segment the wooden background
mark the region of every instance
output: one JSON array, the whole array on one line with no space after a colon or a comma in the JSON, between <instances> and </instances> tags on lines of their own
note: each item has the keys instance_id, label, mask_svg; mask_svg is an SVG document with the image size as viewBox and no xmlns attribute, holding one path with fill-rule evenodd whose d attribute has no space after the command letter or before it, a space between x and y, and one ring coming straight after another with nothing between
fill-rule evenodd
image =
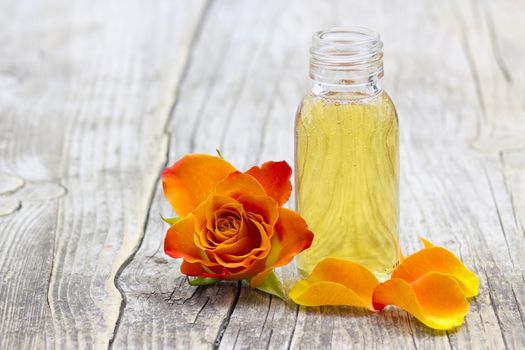
<instances>
[{"instance_id":1,"label":"wooden background","mask_svg":"<svg viewBox=\"0 0 525 350\"><path fill-rule=\"evenodd\" d=\"M87 348L121 348L322 349L326 348L523 349L525 345L525 229L525 3L521 1L358 1L139 0L45 1L0 1L0 349ZM216 147L240 169L268 159L293 161L293 122L295 109L309 86L307 74L310 37L315 30L341 24L370 26L381 33L385 44L385 87L397 105L401 124L402 246L407 253L419 248L417 237L421 235L456 252L481 280L480 295L471 302L465 325L452 332L431 331L403 311L394 310L372 315L360 310L336 307L304 308L288 304L235 282L209 287L189 287L178 270L179 263L163 254L162 243L166 228L158 214L172 214L159 187L160 170L189 151L213 153Z\"/></svg>"}]
</instances>

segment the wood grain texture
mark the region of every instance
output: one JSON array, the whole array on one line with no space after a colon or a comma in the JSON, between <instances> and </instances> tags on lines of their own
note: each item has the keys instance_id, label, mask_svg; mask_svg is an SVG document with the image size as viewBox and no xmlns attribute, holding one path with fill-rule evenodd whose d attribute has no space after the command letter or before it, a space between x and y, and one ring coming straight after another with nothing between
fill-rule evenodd
<instances>
[{"instance_id":1,"label":"wood grain texture","mask_svg":"<svg viewBox=\"0 0 525 350\"><path fill-rule=\"evenodd\" d=\"M489 128L499 128L502 135L512 132L517 135L523 126L522 111L516 106L503 125L481 118L483 111L479 101L479 79L490 79L484 76L476 78L471 56L486 58L486 74L499 74L492 33L474 30L485 24L467 23L476 16L476 4L435 4L428 2L407 8L403 2L376 2L372 5L355 2L331 2L329 6L318 3L290 2L285 5L269 2L250 7L244 2L216 2L211 5L194 49L171 125L173 132L170 162L190 151L211 152L219 145L228 159L240 166L267 159L293 159L293 117L297 104L308 85L306 77L309 35L300 35L336 23L351 23L375 27L383 33L386 49L386 89L392 93L400 111L403 134L403 243L408 252L418 248L417 237L423 235L456 251L481 276L484 294L474 301L465 326L455 333L429 331L405 313L395 310L365 318L363 312L347 308L298 308L242 286L238 299L231 293L219 310L207 293L236 287L230 283L204 288L184 287L170 293L179 293L186 288L194 290L192 302L181 300L180 313L166 312L163 299L130 298L124 312L129 330L120 333L129 345L138 340L125 334L147 334L150 320L147 316L133 322L136 309L159 311L160 330L170 325L172 331L162 335L163 340L177 332L187 332L188 337L174 339L177 346L204 345L223 348L277 348L364 347L486 348L518 347L523 344L522 329L523 264L519 259L523 252L523 233L517 224L520 220L511 209L510 186L504 175L498 154L510 140L491 138ZM133 279L148 274L141 271L157 271L151 257L164 258L159 244L162 234L146 235L143 246L120 279L130 291L137 287ZM489 76L515 100L518 92L509 89L504 75ZM218 332L214 339L201 332L202 322ZM513 172L513 184L522 181L524 173L509 165ZM159 197L160 202L152 211L169 210ZM158 217L151 215L152 225L160 226ZM143 283L144 295L153 286ZM466 51L474 48L473 40L478 40L475 53ZM493 118L506 111L493 111ZM510 225L504 236L502 225ZM182 321L180 315L188 315L188 321ZM273 40L264 40L268 31ZM509 237L514 241L507 247Z\"/></svg>"},{"instance_id":2,"label":"wood grain texture","mask_svg":"<svg viewBox=\"0 0 525 350\"><path fill-rule=\"evenodd\" d=\"M30 2L3 2L0 68L0 348L125 348L318 349L330 348L525 349L525 96L524 4L519 1L323 1L253 1L243 0L130 2L98 1L81 4L57 0L44 5ZM403 311L392 309L376 314L345 307L302 308L230 281L207 287L190 287L179 271L179 262L164 255L162 245L166 227L158 214L171 215L158 181L160 169L188 152L214 153L217 147L239 170L269 159L293 161L293 124L296 107L308 88L308 53L311 33L321 28L342 25L367 25L381 32L385 46L385 86L398 108L401 126L401 242L406 253L421 248L417 238L423 236L455 252L481 279L480 295L472 301L465 325L452 332L431 331ZM295 277L293 265L278 271L289 285Z\"/></svg>"},{"instance_id":3,"label":"wood grain texture","mask_svg":"<svg viewBox=\"0 0 525 350\"><path fill-rule=\"evenodd\" d=\"M165 126L173 101L176 84L183 70L192 36L204 2L162 1L104 1L74 2L57 0L43 3L35 1L2 2L1 21L2 53L0 57L0 171L11 180L8 185L3 183L1 201L19 203L14 210L5 210L0 217L0 348L106 348L113 335L122 299L114 284L117 270L134 251L142 236L143 228L158 175L165 162L167 148Z\"/></svg>"}]
</instances>

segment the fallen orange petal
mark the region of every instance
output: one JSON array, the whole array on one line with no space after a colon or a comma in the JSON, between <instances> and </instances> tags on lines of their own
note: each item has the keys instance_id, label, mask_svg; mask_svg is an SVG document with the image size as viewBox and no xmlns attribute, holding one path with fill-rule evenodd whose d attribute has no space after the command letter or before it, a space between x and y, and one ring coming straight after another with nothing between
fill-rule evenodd
<instances>
[{"instance_id":1,"label":"fallen orange petal","mask_svg":"<svg viewBox=\"0 0 525 350\"><path fill-rule=\"evenodd\" d=\"M377 278L368 270L362 266L347 260L332 258L326 258L319 263L314 269L309 277L297 283L291 290L288 295L296 304L307 306L336 305L342 305L363 307L373 311L375 310L372 303L372 297L375 289L379 284Z\"/></svg>"},{"instance_id":2,"label":"fallen orange petal","mask_svg":"<svg viewBox=\"0 0 525 350\"><path fill-rule=\"evenodd\" d=\"M169 167L164 170L162 174L163 190L168 201L179 216L185 216L189 213L205 200L218 183L236 170L231 164L221 158L204 154L188 154Z\"/></svg>"},{"instance_id":3,"label":"fallen orange petal","mask_svg":"<svg viewBox=\"0 0 525 350\"><path fill-rule=\"evenodd\" d=\"M468 302L466 298L455 279L444 273L434 271L428 273L411 283L399 278L393 278L379 285L375 290L373 297L373 304L376 309L381 310L387 305L395 305L405 310L410 313L423 323L432 328L442 330L448 330L459 326L463 323L465 315L468 313Z\"/></svg>"},{"instance_id":4,"label":"fallen orange petal","mask_svg":"<svg viewBox=\"0 0 525 350\"><path fill-rule=\"evenodd\" d=\"M292 172L291 167L284 161L277 162L273 161L264 162L261 167L255 166L249 169L246 173L256 178L264 188L267 194L276 200L280 206L286 203L291 193L292 187L290 179Z\"/></svg>"},{"instance_id":5,"label":"fallen orange petal","mask_svg":"<svg viewBox=\"0 0 525 350\"><path fill-rule=\"evenodd\" d=\"M451 252L445 248L434 246L423 238L422 240L426 248L419 251L405 258L395 269L392 274L392 278L399 278L411 283L431 271L437 271L451 276L456 279L462 291L466 297L472 297L477 295L479 290L479 281L475 274L464 266L464 264Z\"/></svg>"}]
</instances>

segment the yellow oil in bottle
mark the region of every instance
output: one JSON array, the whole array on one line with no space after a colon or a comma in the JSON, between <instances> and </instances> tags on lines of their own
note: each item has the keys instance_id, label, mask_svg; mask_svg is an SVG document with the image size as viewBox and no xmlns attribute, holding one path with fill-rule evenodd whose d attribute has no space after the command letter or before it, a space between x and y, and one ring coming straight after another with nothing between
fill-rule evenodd
<instances>
[{"instance_id":1,"label":"yellow oil in bottle","mask_svg":"<svg viewBox=\"0 0 525 350\"><path fill-rule=\"evenodd\" d=\"M299 271L304 274L310 273L317 263L326 257L333 257L347 259L367 267L381 279L387 278L399 260L399 241L398 122L395 108L387 94L383 92L371 97L357 98L320 97L310 94L305 97L296 117L296 205L301 215L305 218L314 234L313 246L299 255L297 261Z\"/></svg>"}]
</instances>

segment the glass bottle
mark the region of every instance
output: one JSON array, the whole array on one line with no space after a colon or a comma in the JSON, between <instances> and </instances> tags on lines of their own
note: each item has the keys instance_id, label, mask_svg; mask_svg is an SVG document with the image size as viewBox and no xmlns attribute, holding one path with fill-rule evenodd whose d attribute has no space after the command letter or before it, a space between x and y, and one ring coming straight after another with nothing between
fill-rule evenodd
<instances>
[{"instance_id":1,"label":"glass bottle","mask_svg":"<svg viewBox=\"0 0 525 350\"><path fill-rule=\"evenodd\" d=\"M365 28L355 27L336 27L314 34L310 54L310 76L313 82L311 91L305 96L298 110L296 118L295 160L296 206L301 215L306 219L314 235L313 245L298 256L297 263L300 272L304 275L309 274L318 262L327 257L347 259L365 266L381 279L387 279L399 261L399 157L398 120L394 104L380 85L383 74L382 43L378 34Z\"/></svg>"}]
</instances>

